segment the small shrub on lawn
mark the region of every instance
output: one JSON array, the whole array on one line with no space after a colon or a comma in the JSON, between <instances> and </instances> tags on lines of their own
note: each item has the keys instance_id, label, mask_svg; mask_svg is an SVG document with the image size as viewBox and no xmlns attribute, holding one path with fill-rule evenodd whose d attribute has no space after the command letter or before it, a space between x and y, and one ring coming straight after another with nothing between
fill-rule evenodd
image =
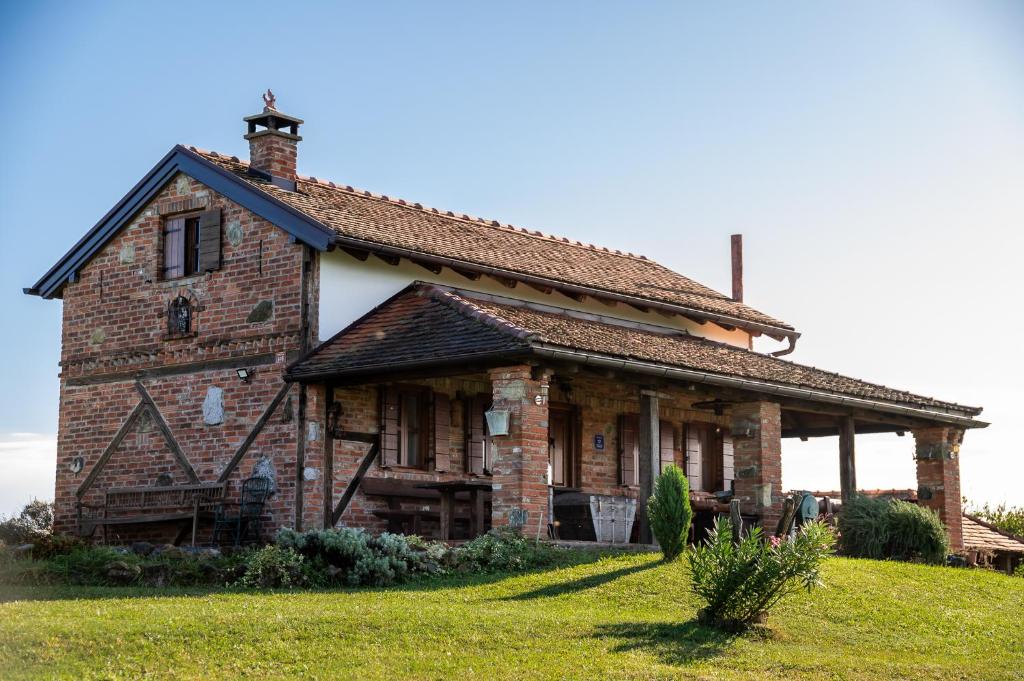
<instances>
[{"instance_id":1,"label":"small shrub on lawn","mask_svg":"<svg viewBox=\"0 0 1024 681\"><path fill-rule=\"evenodd\" d=\"M562 558L564 552L554 546L524 537L518 531L502 528L492 530L454 549L448 559L448 563L461 571L474 572L507 572L554 565Z\"/></svg>"},{"instance_id":2,"label":"small shrub on lawn","mask_svg":"<svg viewBox=\"0 0 1024 681\"><path fill-rule=\"evenodd\" d=\"M821 560L832 552L835 541L831 528L817 521L803 526L794 539L788 541L775 538L765 542L761 528L754 528L735 547L732 542L731 525L728 519L720 518L706 540L694 548L688 555L692 573L692 590L706 605L697 616L701 623L732 631L737 631L765 620L770 609L782 598L801 589L810 590L819 585L819 567Z\"/></svg>"},{"instance_id":3,"label":"small shrub on lawn","mask_svg":"<svg viewBox=\"0 0 1024 681\"><path fill-rule=\"evenodd\" d=\"M845 503L838 517L838 527L840 535L840 549L843 554L855 557L877 559L891 559L939 564L944 563L949 550L947 532L935 512L921 506L894 499L881 499L859 495L852 498Z\"/></svg>"},{"instance_id":4,"label":"small shrub on lawn","mask_svg":"<svg viewBox=\"0 0 1024 681\"><path fill-rule=\"evenodd\" d=\"M686 544L692 518L692 511L689 500L688 480L681 470L673 465L669 465L657 478L653 495L648 501L648 512L652 532L662 550L665 561L672 561L682 552Z\"/></svg>"},{"instance_id":5,"label":"small shrub on lawn","mask_svg":"<svg viewBox=\"0 0 1024 681\"><path fill-rule=\"evenodd\" d=\"M240 586L260 588L289 588L307 585L307 576L304 570L304 557L291 548L286 548L272 544L253 551L249 556L245 568L245 572L237 582Z\"/></svg>"},{"instance_id":6,"label":"small shrub on lawn","mask_svg":"<svg viewBox=\"0 0 1024 681\"><path fill-rule=\"evenodd\" d=\"M386 533L374 537L361 529L341 528L337 529L316 530L300 533L287 529L279 530L275 542L280 547L293 550L307 559L312 569L319 569L323 576L312 580L319 585L334 582L352 586L384 586L402 581L416 574L436 571L437 564L426 548L429 544L418 539L414 542L410 537Z\"/></svg>"}]
</instances>

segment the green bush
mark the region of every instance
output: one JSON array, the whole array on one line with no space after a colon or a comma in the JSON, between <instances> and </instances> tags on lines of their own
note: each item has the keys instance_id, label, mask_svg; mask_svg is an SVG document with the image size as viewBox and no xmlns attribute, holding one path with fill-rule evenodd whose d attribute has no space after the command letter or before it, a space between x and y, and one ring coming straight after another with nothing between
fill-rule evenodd
<instances>
[{"instance_id":1,"label":"green bush","mask_svg":"<svg viewBox=\"0 0 1024 681\"><path fill-rule=\"evenodd\" d=\"M1019 536L1024 538L1024 507L1011 507L1003 503L993 507L986 503L979 508L972 506L965 498L963 506L971 508L968 512L986 522L1006 532Z\"/></svg>"},{"instance_id":2,"label":"green bush","mask_svg":"<svg viewBox=\"0 0 1024 681\"><path fill-rule=\"evenodd\" d=\"M13 546L29 543L33 543L51 534L54 514L54 507L52 502L45 502L36 500L31 502L24 507L19 515L6 518L0 516L0 542Z\"/></svg>"},{"instance_id":3,"label":"green bush","mask_svg":"<svg viewBox=\"0 0 1024 681\"><path fill-rule=\"evenodd\" d=\"M279 547L292 550L306 558L312 571L320 570L321 577L310 576L314 584L335 582L351 586L383 586L402 581L415 574L436 571L436 563L424 547L430 546L421 540L412 541L409 537L389 533L373 536L360 529L342 528L338 529L315 530L299 533L286 528L278 532L275 541Z\"/></svg>"},{"instance_id":4,"label":"green bush","mask_svg":"<svg viewBox=\"0 0 1024 681\"><path fill-rule=\"evenodd\" d=\"M811 590L819 584L819 562L833 551L835 539L831 529L823 523L813 522L803 526L791 542L774 538L766 542L760 528L754 528L735 547L732 542L731 524L728 519L720 518L706 540L688 553L694 593L706 604L697 616L701 623L732 631L740 630L765 619L770 609L782 598L801 589Z\"/></svg>"},{"instance_id":5,"label":"green bush","mask_svg":"<svg viewBox=\"0 0 1024 681\"><path fill-rule=\"evenodd\" d=\"M482 572L503 572L518 571L556 564L563 556L563 551L551 545L527 538L515 530L504 528L496 528L452 550L447 562L461 571Z\"/></svg>"},{"instance_id":6,"label":"green bush","mask_svg":"<svg viewBox=\"0 0 1024 681\"><path fill-rule=\"evenodd\" d=\"M240 586L262 588L288 588L307 585L307 576L304 570L304 557L292 549L271 544L253 551L246 562L244 574L235 582Z\"/></svg>"},{"instance_id":7,"label":"green bush","mask_svg":"<svg viewBox=\"0 0 1024 681\"><path fill-rule=\"evenodd\" d=\"M657 478L653 495L648 502L648 515L652 532L662 550L665 561L672 561L682 552L686 544L693 514L690 504L687 478L677 466L670 465Z\"/></svg>"},{"instance_id":8,"label":"green bush","mask_svg":"<svg viewBox=\"0 0 1024 681\"><path fill-rule=\"evenodd\" d=\"M934 564L944 563L949 550L947 532L936 514L929 509L900 500L875 498L858 495L845 502L838 518L841 553L854 557L919 561Z\"/></svg>"}]
</instances>

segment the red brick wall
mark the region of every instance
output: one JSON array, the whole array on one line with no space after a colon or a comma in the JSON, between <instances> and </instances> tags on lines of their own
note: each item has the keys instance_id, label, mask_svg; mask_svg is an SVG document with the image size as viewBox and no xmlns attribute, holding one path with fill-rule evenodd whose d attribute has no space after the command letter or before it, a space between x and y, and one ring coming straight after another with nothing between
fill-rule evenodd
<instances>
[{"instance_id":1,"label":"red brick wall","mask_svg":"<svg viewBox=\"0 0 1024 681\"><path fill-rule=\"evenodd\" d=\"M250 163L252 167L262 170L282 179L295 180L297 169L297 141L271 133L257 135L250 139Z\"/></svg>"},{"instance_id":2,"label":"red brick wall","mask_svg":"<svg viewBox=\"0 0 1024 681\"><path fill-rule=\"evenodd\" d=\"M301 266L304 246L289 243L286 233L198 183L179 174L137 217L79 272L79 279L64 289L61 391L56 488L57 526L61 531L74 528L76 491L140 398L133 381L141 379L201 481L213 483L283 383L280 377L285 364L300 350ZM162 281L162 225L166 215L215 207L222 209L222 269L173 281ZM296 410L299 392L296 386L254 443L233 477L234 489L260 457L267 456L275 466L279 491L269 503L267 519L272 526L291 525L294 508ZM184 474L157 430L143 425L131 431L109 460L86 497L93 502L109 486L151 485L162 471L171 474L175 482L185 482ZM180 294L194 301L193 336L170 339L167 332L167 303ZM211 385L223 389L224 423L205 425L201 406ZM273 300L273 314L265 322L246 321L257 303ZM255 372L251 383L241 383L234 367L251 367ZM86 459L83 472L74 475L68 466L77 455ZM310 288L312 335L316 332L315 286ZM201 369L194 364L225 359L229 364ZM184 373L165 375L170 366L179 366ZM254 357L270 363L257 366Z\"/></svg>"},{"instance_id":3,"label":"red brick wall","mask_svg":"<svg viewBox=\"0 0 1024 681\"><path fill-rule=\"evenodd\" d=\"M781 464L781 408L777 403L765 402L751 402L732 405L732 432L734 439L735 493L741 503L742 513L753 513L761 516L761 523L768 533L774 532L781 514L782 505Z\"/></svg>"},{"instance_id":4,"label":"red brick wall","mask_svg":"<svg viewBox=\"0 0 1024 681\"><path fill-rule=\"evenodd\" d=\"M936 511L948 530L951 548L956 551L963 550L961 494L960 490L959 451L964 431L956 428L935 427L914 430L919 504Z\"/></svg>"}]
</instances>

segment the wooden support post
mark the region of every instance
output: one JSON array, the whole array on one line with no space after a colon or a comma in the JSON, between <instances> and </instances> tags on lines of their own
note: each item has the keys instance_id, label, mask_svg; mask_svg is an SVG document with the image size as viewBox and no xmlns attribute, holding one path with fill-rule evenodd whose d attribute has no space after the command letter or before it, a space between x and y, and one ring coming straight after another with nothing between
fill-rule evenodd
<instances>
[{"instance_id":1,"label":"wooden support post","mask_svg":"<svg viewBox=\"0 0 1024 681\"><path fill-rule=\"evenodd\" d=\"M730 519L732 534L732 542L734 546L739 545L742 535L743 524L740 507L740 501L737 499L732 499L729 504L730 512Z\"/></svg>"},{"instance_id":2,"label":"wooden support post","mask_svg":"<svg viewBox=\"0 0 1024 681\"><path fill-rule=\"evenodd\" d=\"M647 501L653 493L655 479L660 460L659 444L660 440L659 397L653 391L643 390L640 397L639 440L639 497L638 501L639 521L639 542L646 544L652 543L653 539L647 514Z\"/></svg>"},{"instance_id":3,"label":"wooden support post","mask_svg":"<svg viewBox=\"0 0 1024 681\"><path fill-rule=\"evenodd\" d=\"M794 523L797 509L797 499L794 495L785 499L783 503L783 508L782 515L777 525L775 535L781 538L788 536Z\"/></svg>"},{"instance_id":4,"label":"wooden support post","mask_svg":"<svg viewBox=\"0 0 1024 681\"><path fill-rule=\"evenodd\" d=\"M844 504L856 494L855 449L855 424L853 416L845 416L840 418L839 429L840 478L841 492L841 498Z\"/></svg>"},{"instance_id":5,"label":"wooden support post","mask_svg":"<svg viewBox=\"0 0 1024 681\"><path fill-rule=\"evenodd\" d=\"M324 423L322 476L323 486L322 492L323 500L323 528L331 528L335 524L334 513L334 500L333 496L334 484L334 468L333 455L336 423L331 424L331 415L335 397L333 383L329 382L324 385Z\"/></svg>"}]
</instances>

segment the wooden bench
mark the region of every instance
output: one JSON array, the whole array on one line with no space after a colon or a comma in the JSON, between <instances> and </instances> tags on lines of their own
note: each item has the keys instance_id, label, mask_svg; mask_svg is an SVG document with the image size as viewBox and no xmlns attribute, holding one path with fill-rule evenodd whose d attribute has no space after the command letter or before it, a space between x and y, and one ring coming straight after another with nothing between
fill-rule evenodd
<instances>
[{"instance_id":1,"label":"wooden bench","mask_svg":"<svg viewBox=\"0 0 1024 681\"><path fill-rule=\"evenodd\" d=\"M100 506L78 503L79 533L84 536L91 535L97 527L102 527L104 544L107 540L107 527L113 525L143 524L191 520L192 542L194 546L199 516L203 511L224 501L226 496L227 483L209 483L184 485L111 488L104 493L104 503ZM175 539L175 543L179 542L188 528L186 524ZM86 509L99 513L99 515L84 515Z\"/></svg>"},{"instance_id":2,"label":"wooden bench","mask_svg":"<svg viewBox=\"0 0 1024 681\"><path fill-rule=\"evenodd\" d=\"M424 489L416 487L424 481L392 478L365 477L361 482L360 489L366 496L377 496L385 498L389 509L372 511L375 516L388 521L388 532L421 534L421 522L426 521L440 523L441 517L439 506L442 495L436 490ZM455 520L460 524L469 525L471 519L469 513L456 513ZM403 508L403 504L420 504L421 508Z\"/></svg>"}]
</instances>

